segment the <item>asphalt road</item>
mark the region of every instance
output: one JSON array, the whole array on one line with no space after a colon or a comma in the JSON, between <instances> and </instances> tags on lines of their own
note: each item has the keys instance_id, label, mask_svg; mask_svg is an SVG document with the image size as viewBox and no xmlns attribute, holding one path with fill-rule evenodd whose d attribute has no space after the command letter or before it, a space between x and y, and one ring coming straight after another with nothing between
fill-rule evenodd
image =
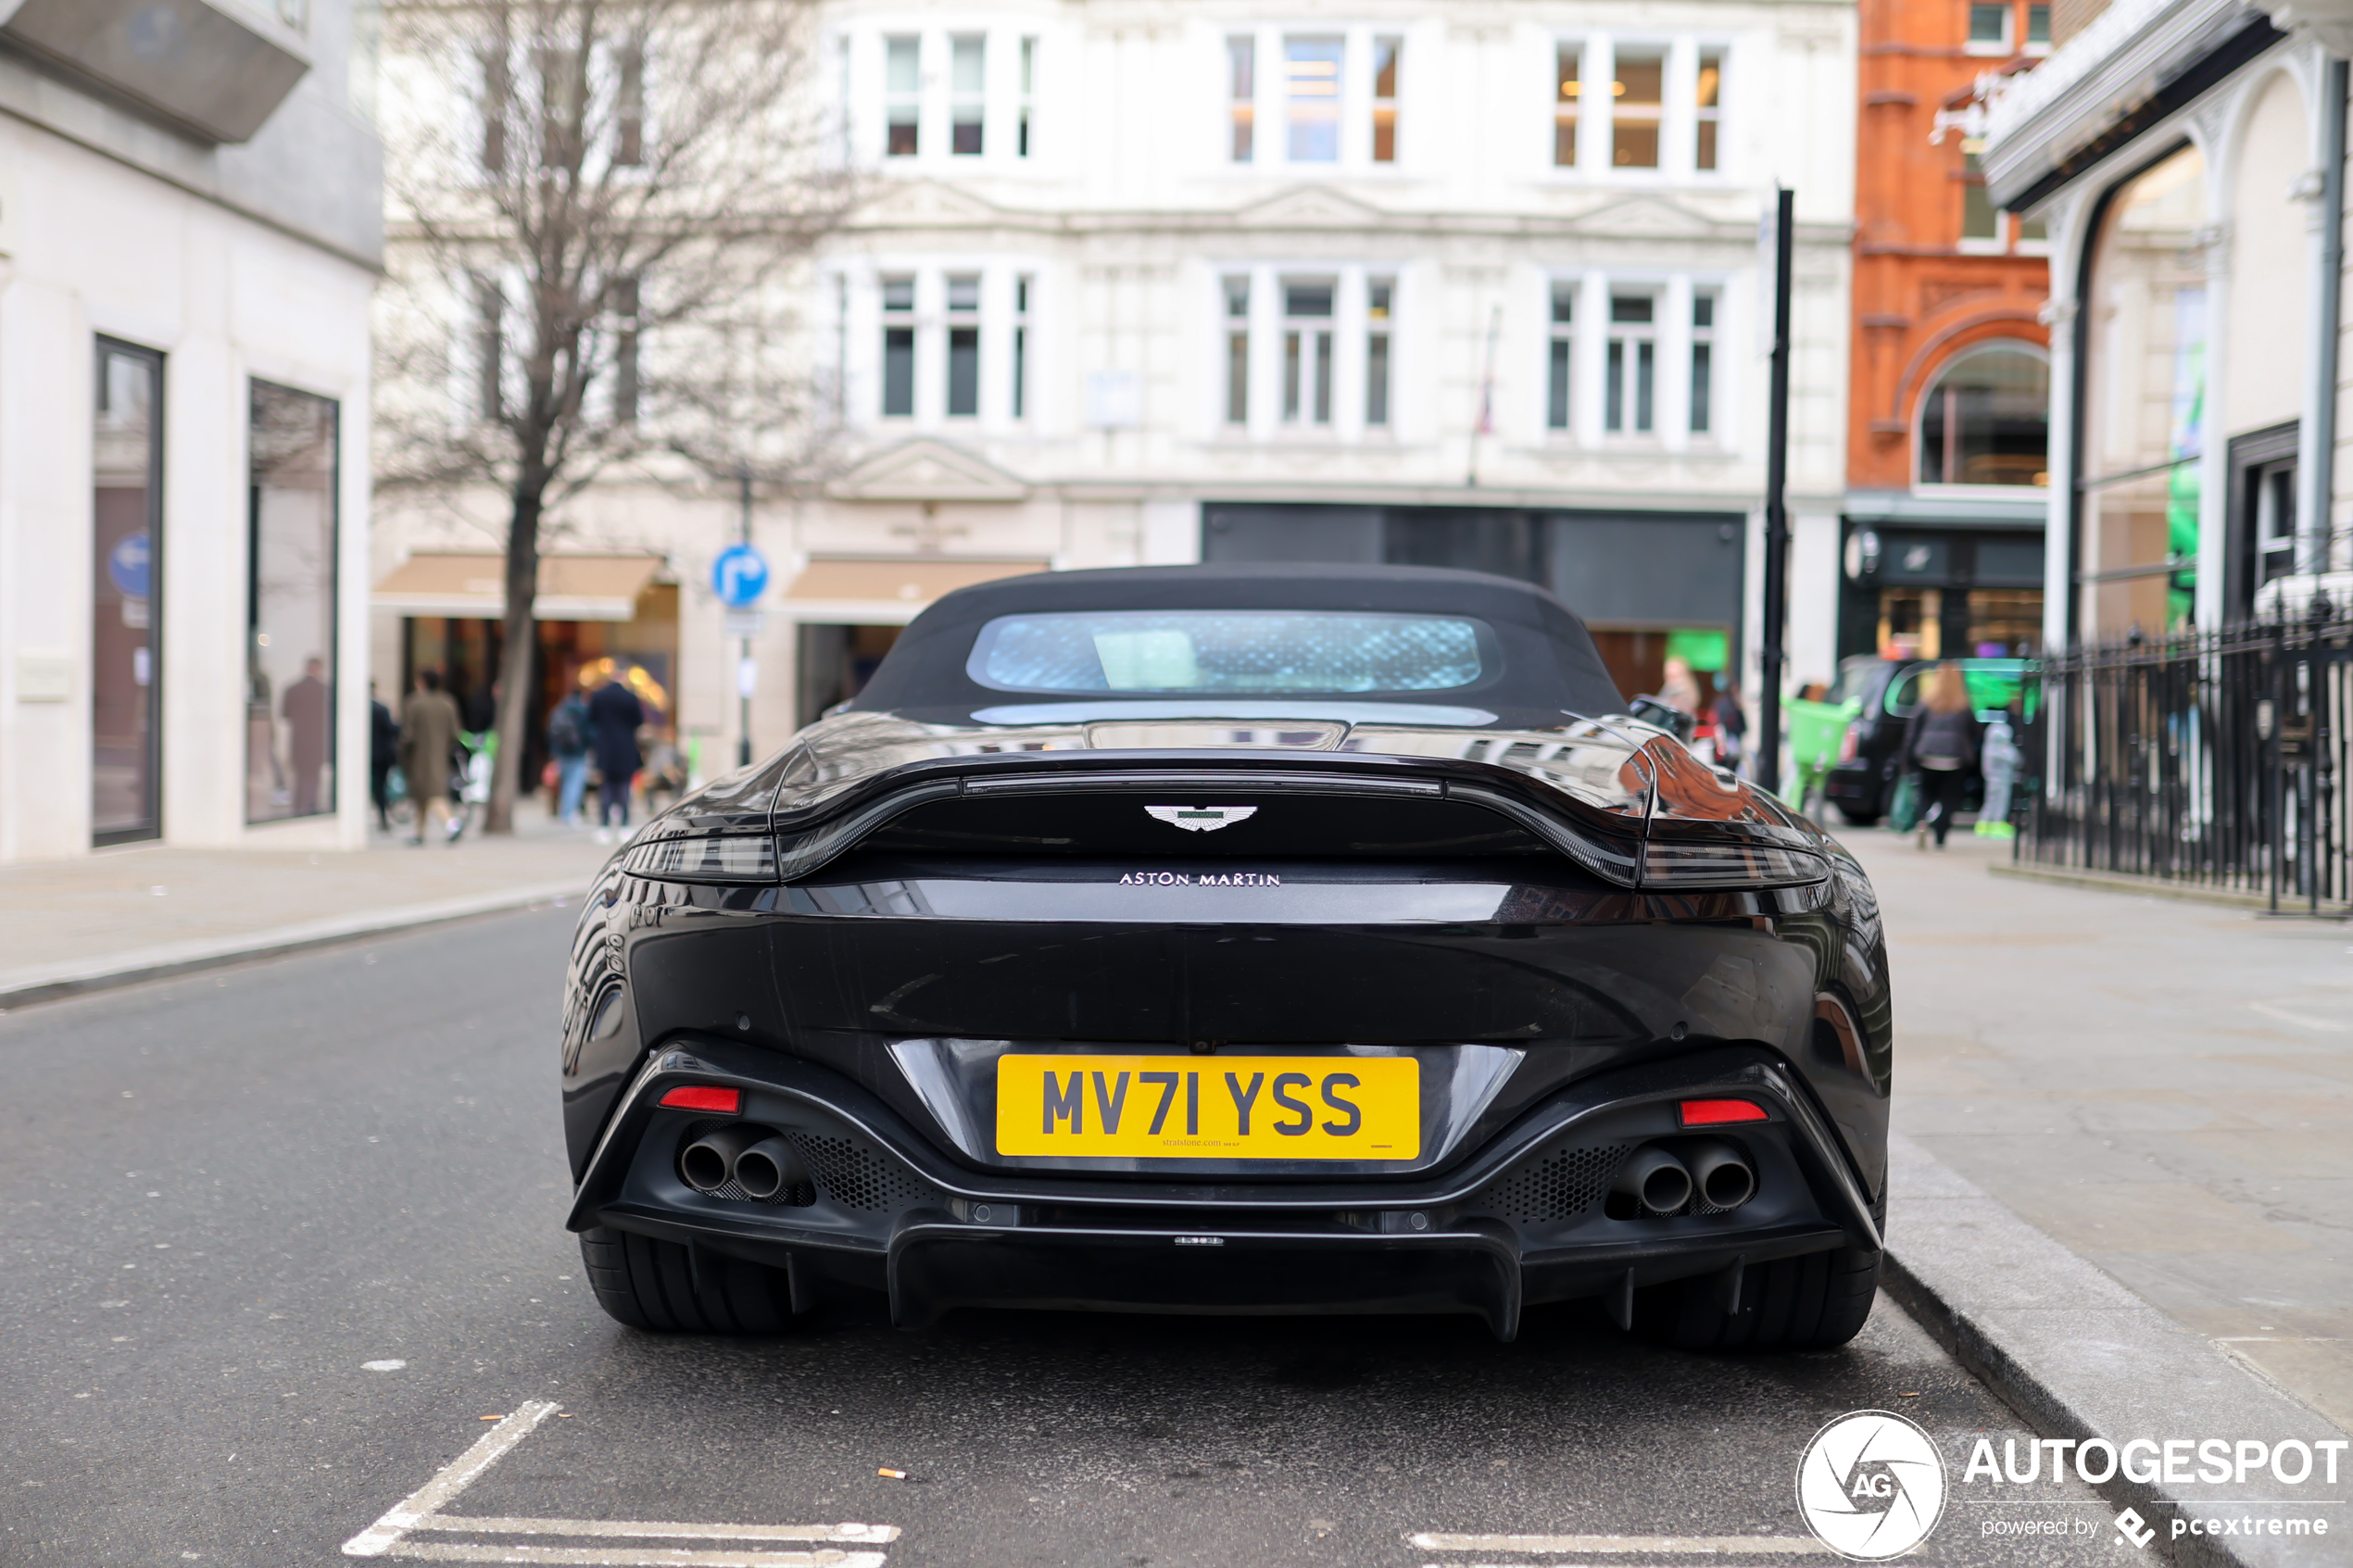
<instances>
[{"instance_id":1,"label":"asphalt road","mask_svg":"<svg viewBox=\"0 0 2353 1568\"><path fill-rule=\"evenodd\" d=\"M260 1568L346 1562L339 1548L496 1428L482 1418L547 1412L445 1511L576 1528L409 1535L395 1554L495 1544L534 1562L784 1563L793 1552L882 1553L893 1568L1476 1563L1818 1564L1793 1496L1797 1455L1822 1422L1859 1407L1900 1409L1929 1428L1956 1466L1978 1435L2025 1436L2018 1421L1886 1301L1856 1346L1823 1356L1705 1359L1641 1347L1579 1308L1534 1311L1518 1343L1499 1347L1473 1319L1218 1319L964 1313L919 1336L889 1330L876 1300L840 1299L793 1338L738 1342L634 1335L596 1310L562 1220L568 1188L556 1115L553 1023L568 912L542 910L0 1016L0 1059L12 1089L0 1111L0 1564L114 1568L195 1562ZM2088 1494L2041 1489L2041 1512L2094 1520L2098 1542L1986 1537L1983 1504L1954 1506L1914 1561L1960 1564L2147 1560L2120 1547ZM605 1521L893 1525L896 1537L873 1546L682 1537L619 1543L592 1530ZM1750 1537L1750 1549L1700 1553L1580 1543L1420 1541L1423 1535Z\"/></svg>"}]
</instances>

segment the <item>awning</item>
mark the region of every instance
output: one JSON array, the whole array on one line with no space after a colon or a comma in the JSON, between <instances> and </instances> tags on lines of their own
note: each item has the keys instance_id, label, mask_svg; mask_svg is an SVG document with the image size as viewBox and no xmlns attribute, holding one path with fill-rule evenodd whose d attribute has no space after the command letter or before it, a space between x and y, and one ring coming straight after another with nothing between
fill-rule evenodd
<instances>
[{"instance_id":1,"label":"awning","mask_svg":"<svg viewBox=\"0 0 2353 1568\"><path fill-rule=\"evenodd\" d=\"M813 558L786 589L787 601L838 603L897 603L916 608L959 587L1048 570L1048 562L1035 559L990 560L900 557Z\"/></svg>"},{"instance_id":2,"label":"awning","mask_svg":"<svg viewBox=\"0 0 2353 1568\"><path fill-rule=\"evenodd\" d=\"M372 607L408 616L497 619L504 616L504 558L494 553L449 553L413 554L376 584L371 596ZM664 564L661 557L639 555L554 555L540 559L534 611L538 621L627 621L633 619L639 596Z\"/></svg>"}]
</instances>

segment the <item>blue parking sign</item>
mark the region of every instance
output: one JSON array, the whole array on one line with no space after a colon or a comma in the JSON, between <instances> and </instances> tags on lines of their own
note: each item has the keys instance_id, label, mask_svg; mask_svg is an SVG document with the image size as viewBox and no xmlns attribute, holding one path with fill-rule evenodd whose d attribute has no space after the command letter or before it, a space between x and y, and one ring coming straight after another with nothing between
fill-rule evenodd
<instances>
[{"instance_id":1,"label":"blue parking sign","mask_svg":"<svg viewBox=\"0 0 2353 1568\"><path fill-rule=\"evenodd\" d=\"M763 556L750 545L736 545L722 552L713 562L712 578L714 591L725 606L734 608L747 608L757 602L764 592L769 579L769 567Z\"/></svg>"}]
</instances>

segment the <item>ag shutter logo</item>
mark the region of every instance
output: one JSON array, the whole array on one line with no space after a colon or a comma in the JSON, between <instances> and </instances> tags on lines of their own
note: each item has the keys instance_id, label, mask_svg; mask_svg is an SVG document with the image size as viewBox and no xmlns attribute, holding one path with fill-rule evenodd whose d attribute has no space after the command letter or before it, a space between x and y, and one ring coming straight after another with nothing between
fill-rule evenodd
<instances>
[{"instance_id":1,"label":"ag shutter logo","mask_svg":"<svg viewBox=\"0 0 2353 1568\"><path fill-rule=\"evenodd\" d=\"M1921 1542L1939 1521L1945 1499L1946 1474L1941 1453L1924 1430L1902 1415L1881 1411L1858 1411L1835 1419L1816 1433L1800 1461L1795 1489L1801 1512L1818 1537L1834 1551L1852 1560L1874 1562L1898 1557Z\"/></svg>"},{"instance_id":2,"label":"ag shutter logo","mask_svg":"<svg viewBox=\"0 0 2353 1568\"><path fill-rule=\"evenodd\" d=\"M1255 814L1256 807L1188 807L1169 805L1148 805L1145 809L1151 817L1187 831L1210 832L1244 821Z\"/></svg>"}]
</instances>

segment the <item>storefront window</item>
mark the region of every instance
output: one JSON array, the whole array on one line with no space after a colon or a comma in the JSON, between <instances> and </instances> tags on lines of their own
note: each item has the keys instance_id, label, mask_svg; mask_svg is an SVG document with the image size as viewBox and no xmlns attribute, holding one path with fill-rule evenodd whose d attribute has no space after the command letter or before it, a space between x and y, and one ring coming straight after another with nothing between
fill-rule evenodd
<instances>
[{"instance_id":1,"label":"storefront window","mask_svg":"<svg viewBox=\"0 0 2353 1568\"><path fill-rule=\"evenodd\" d=\"M92 700L93 841L102 845L155 837L159 834L159 590L161 502L161 355L101 339L96 350L93 460L94 512Z\"/></svg>"},{"instance_id":2,"label":"storefront window","mask_svg":"<svg viewBox=\"0 0 2353 1568\"><path fill-rule=\"evenodd\" d=\"M2198 546L2200 440L2205 412L2207 293L2204 233L2208 221L2203 157L2194 147L2183 147L2113 194L2097 234L2083 306L2088 318L2085 361L2086 402L2081 505L2083 635L2095 640L2123 636L2135 628L2153 633L2183 624L2191 615Z\"/></svg>"},{"instance_id":3,"label":"storefront window","mask_svg":"<svg viewBox=\"0 0 2353 1568\"><path fill-rule=\"evenodd\" d=\"M246 816L254 822L333 813L335 809L336 448L338 405L331 400L255 381L251 387L250 446Z\"/></svg>"},{"instance_id":4,"label":"storefront window","mask_svg":"<svg viewBox=\"0 0 2353 1568\"><path fill-rule=\"evenodd\" d=\"M1918 449L1919 483L1981 485L2047 485L2048 371L2041 352L2022 345L2004 345L1969 352L1944 370L1922 399Z\"/></svg>"}]
</instances>

